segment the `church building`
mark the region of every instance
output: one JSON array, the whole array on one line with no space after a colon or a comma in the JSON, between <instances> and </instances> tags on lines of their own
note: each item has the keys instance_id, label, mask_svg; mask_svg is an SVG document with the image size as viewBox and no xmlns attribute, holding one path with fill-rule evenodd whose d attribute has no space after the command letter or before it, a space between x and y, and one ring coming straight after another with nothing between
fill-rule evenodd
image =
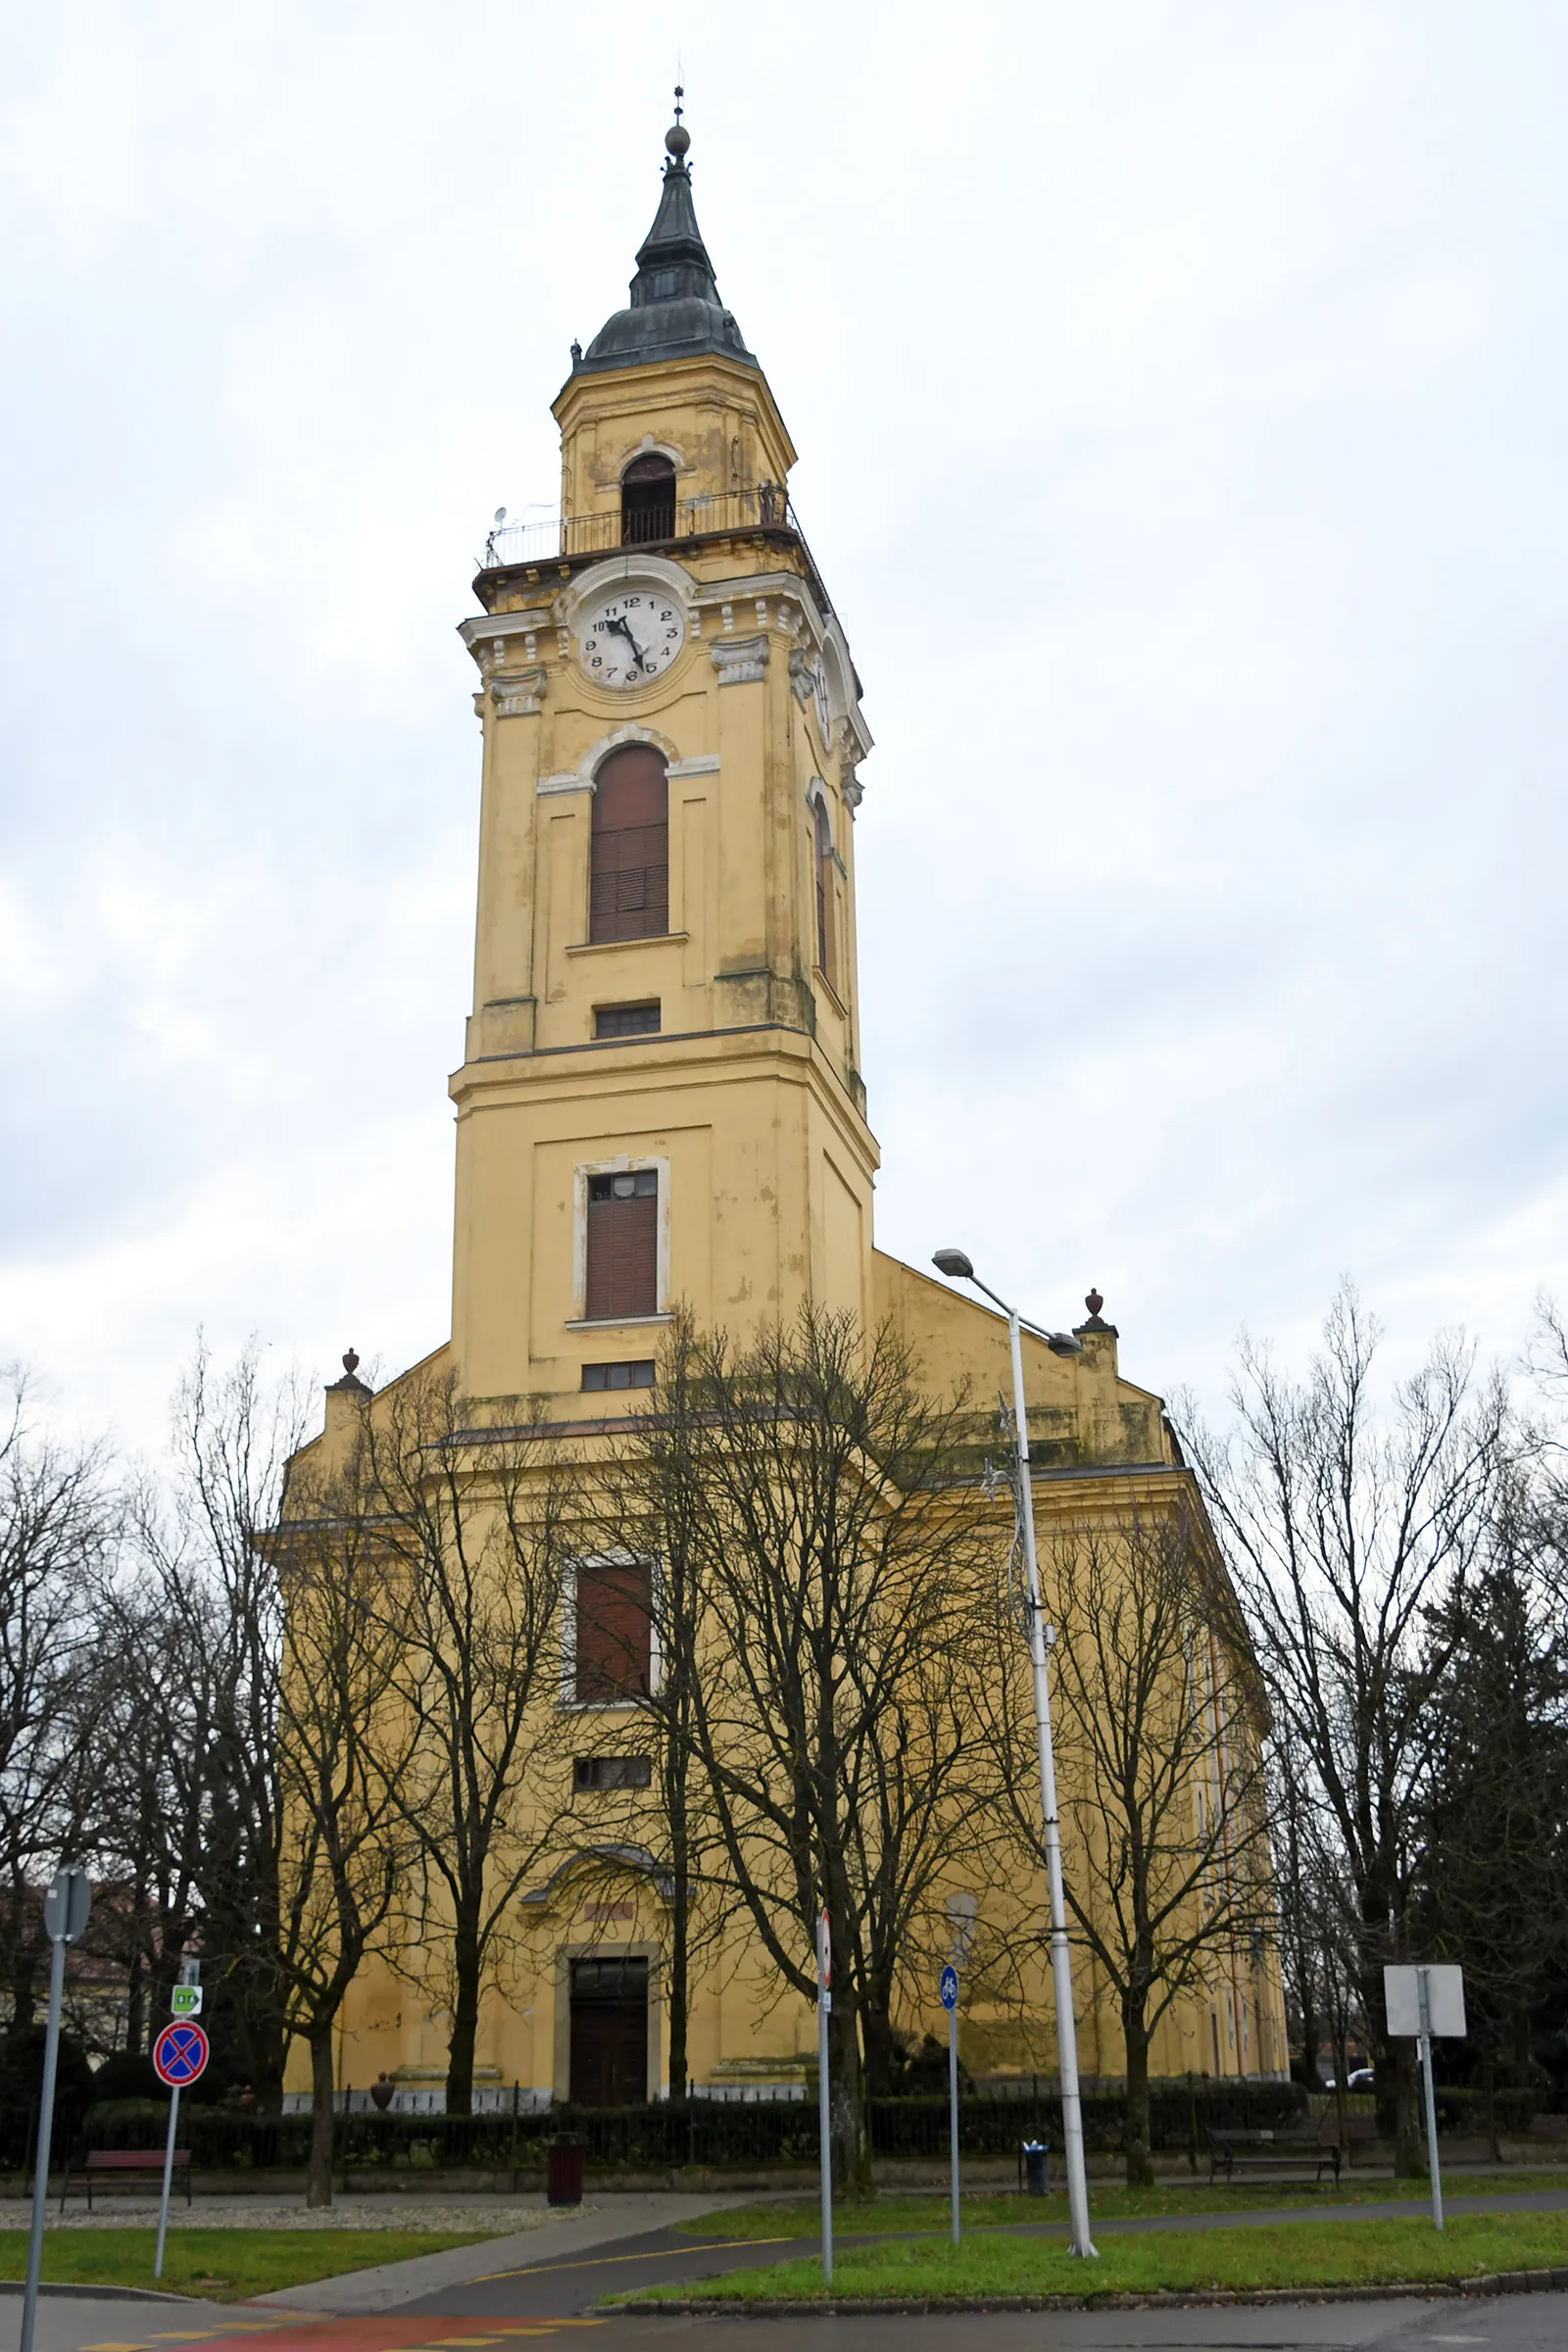
<instances>
[{"instance_id":1,"label":"church building","mask_svg":"<svg viewBox=\"0 0 1568 2352\"><path fill-rule=\"evenodd\" d=\"M460 631L475 664L482 755L473 996L462 1064L449 1084L457 1109L452 1330L434 1360L500 1420L517 1399L567 1437L609 1442L654 1381L661 1341L678 1307L741 1338L812 1302L873 1328L891 1319L937 1387L964 1380L985 1399L1009 1387L1007 1324L997 1313L874 1245L875 1141L862 1057L856 888L858 816L872 749L851 645L790 499L796 452L761 365L720 293L694 209L688 134L676 109L653 223L637 254L629 300L572 359L553 408L561 432L561 514L550 525L497 523ZM491 1992L480 2033L475 2102L658 2098L666 2082L658 1888L562 1918L533 1980ZM1200 1505L1157 1396L1122 1377L1117 1333L1092 1292L1069 1358L1025 1336L1025 1372L1040 1537L1115 1497ZM804 2082L815 2051L811 2014L792 1997L760 2008L734 1968L696 1999L689 2035L693 2089L710 2095ZM447 2066L444 2018L388 1971L366 1968L341 2016L339 2088L391 2079L401 2106L438 2103ZM1277 1972L1244 1956L1212 2002L1172 2013L1152 2070L1280 2076L1288 2064ZM1051 2039L1046 1997L1032 2052L1006 2019L967 2018L966 2063L985 2076L1038 2064ZM1121 2071L1115 2016L1085 1976L1079 2027L1086 2079ZM353 1374L328 1392L325 1446L342 1442L368 1398Z\"/></svg>"}]
</instances>

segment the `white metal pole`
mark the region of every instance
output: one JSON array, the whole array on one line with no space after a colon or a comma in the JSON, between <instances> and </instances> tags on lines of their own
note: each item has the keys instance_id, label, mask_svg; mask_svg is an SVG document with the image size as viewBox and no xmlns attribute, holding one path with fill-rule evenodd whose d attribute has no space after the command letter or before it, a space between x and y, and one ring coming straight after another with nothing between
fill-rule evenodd
<instances>
[{"instance_id":1,"label":"white metal pole","mask_svg":"<svg viewBox=\"0 0 1568 2352\"><path fill-rule=\"evenodd\" d=\"M819 2115L819 2161L822 2259L824 2283L831 2286L833 2270L832 2192L828 2038L831 1990L821 1980L819 1972L818 2017Z\"/></svg>"},{"instance_id":2,"label":"white metal pole","mask_svg":"<svg viewBox=\"0 0 1568 2352\"><path fill-rule=\"evenodd\" d=\"M951 2204L952 2241L956 2247L960 2243L960 2202L956 2005L949 2010L950 2139Z\"/></svg>"},{"instance_id":3,"label":"white metal pole","mask_svg":"<svg viewBox=\"0 0 1568 2352\"><path fill-rule=\"evenodd\" d=\"M1417 1967L1420 2033L1418 2046L1423 2085L1434 2228L1441 2232L1445 2227L1438 2144L1430 2019L1429 1975L1426 1966Z\"/></svg>"},{"instance_id":4,"label":"white metal pole","mask_svg":"<svg viewBox=\"0 0 1568 2352\"><path fill-rule=\"evenodd\" d=\"M174 2151L179 2098L179 2085L172 2085L170 2115L164 2169L154 2269L154 2278L161 2278L163 2267L171 2194L172 2160Z\"/></svg>"},{"instance_id":5,"label":"white metal pole","mask_svg":"<svg viewBox=\"0 0 1568 2352\"><path fill-rule=\"evenodd\" d=\"M37 2132L33 2199L19 2352L32 2352L41 2267L58 2060L67 1942L63 1935L51 1938L51 1967L44 2062Z\"/></svg>"},{"instance_id":6,"label":"white metal pole","mask_svg":"<svg viewBox=\"0 0 1568 2352\"><path fill-rule=\"evenodd\" d=\"M1029 1642L1033 1679L1051 1921L1051 1939L1071 2249L1074 2256L1095 2257L1098 2251L1091 2237L1078 2071L1070 1946L1067 1937L1043 1610L1037 1561L1019 1315L1008 1307L1020 1515L1024 1549Z\"/></svg>"}]
</instances>

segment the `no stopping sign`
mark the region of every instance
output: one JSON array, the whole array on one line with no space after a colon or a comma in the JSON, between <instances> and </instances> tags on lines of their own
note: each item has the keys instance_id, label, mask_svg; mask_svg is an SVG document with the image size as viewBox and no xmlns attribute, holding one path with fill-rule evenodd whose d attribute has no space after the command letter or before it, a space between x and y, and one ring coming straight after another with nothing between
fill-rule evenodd
<instances>
[{"instance_id":1,"label":"no stopping sign","mask_svg":"<svg viewBox=\"0 0 1568 2352\"><path fill-rule=\"evenodd\" d=\"M159 2037L153 2053L153 2064L159 2078L172 2088L185 2087L199 2078L208 2062L211 2051L207 2035L201 2026L188 2022L176 2021L166 2028Z\"/></svg>"}]
</instances>

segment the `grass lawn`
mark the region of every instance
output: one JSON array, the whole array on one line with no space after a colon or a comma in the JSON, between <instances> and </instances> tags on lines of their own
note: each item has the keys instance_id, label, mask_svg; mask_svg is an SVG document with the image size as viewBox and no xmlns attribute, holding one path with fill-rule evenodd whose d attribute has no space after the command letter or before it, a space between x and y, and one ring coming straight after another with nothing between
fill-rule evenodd
<instances>
[{"instance_id":1,"label":"grass lawn","mask_svg":"<svg viewBox=\"0 0 1568 2352\"><path fill-rule=\"evenodd\" d=\"M170 2225L162 2281L153 2279L156 2228L48 2230L44 2242L42 2277L45 2281L168 2288L220 2301L229 2301L348 2272L475 2242L488 2232L440 2233L391 2230L254 2230L181 2228ZM0 2278L19 2279L25 2276L27 2237L21 2230L0 2235Z\"/></svg>"},{"instance_id":2,"label":"grass lawn","mask_svg":"<svg viewBox=\"0 0 1568 2352\"><path fill-rule=\"evenodd\" d=\"M941 2238L846 2246L836 2252L833 2296L911 2297L1069 2294L1372 2284L1434 2280L1496 2271L1568 2267L1568 2214L1450 2217L1441 2235L1427 2222L1364 2220L1351 2231L1329 2221L1197 2231L1101 2236L1098 2262L1075 2262L1060 2239L982 2235L956 2249ZM689 2283L649 2287L639 2299L681 2300L697 2295L742 2301L809 2299L824 2294L820 2262L813 2257Z\"/></svg>"},{"instance_id":3,"label":"grass lawn","mask_svg":"<svg viewBox=\"0 0 1568 2352\"><path fill-rule=\"evenodd\" d=\"M1137 2191L1115 2183L1090 2180L1091 2216L1111 2218L1160 2216L1322 2205L1326 2208L1427 2195L1427 2181L1344 2178L1340 2185L1251 2178L1228 2186L1166 2180ZM946 2189L934 2192L887 2192L869 2201L844 2200L835 2206L835 2232L947 2230L951 2210ZM1052 2191L1044 2200L1006 2192L977 2192L961 2197L964 2230L1066 2219L1066 2199L1054 2163ZM815 2236L821 2220L818 2200L810 2198L728 2209L721 2215L726 2235L763 2239L785 2234ZM1568 2166L1556 2170L1444 2174L1446 2196L1568 2189ZM676 2225L685 2232L708 2236L715 2226L712 2216Z\"/></svg>"}]
</instances>

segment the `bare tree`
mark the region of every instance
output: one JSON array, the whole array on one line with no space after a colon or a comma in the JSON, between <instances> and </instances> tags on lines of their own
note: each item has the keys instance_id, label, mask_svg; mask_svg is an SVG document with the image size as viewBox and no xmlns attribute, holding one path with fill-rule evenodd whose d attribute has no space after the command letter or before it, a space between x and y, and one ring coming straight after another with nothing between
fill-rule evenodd
<instances>
[{"instance_id":1,"label":"bare tree","mask_svg":"<svg viewBox=\"0 0 1568 2352\"><path fill-rule=\"evenodd\" d=\"M696 1670L703 1592L705 1503L697 1455L702 1420L703 1358L690 1315L681 1309L662 1351L656 1411L638 1425L629 1456L614 1466L604 1491L598 1547L603 1555L657 1565L646 1584L659 1669L618 1744L640 1757L651 1746L651 1802L633 1815L641 1849L632 1867L647 1868L667 1891L663 1987L668 2026L668 2087L671 2100L685 2100L690 2085L689 2027L698 1970L722 1951L726 1930L740 1900L727 1867L724 1838L699 1757ZM614 1876L615 1856L600 1854L604 1876Z\"/></svg>"},{"instance_id":2,"label":"bare tree","mask_svg":"<svg viewBox=\"0 0 1568 2352\"><path fill-rule=\"evenodd\" d=\"M46 1948L39 1891L64 1852L74 1858L85 1838L103 1748L90 1732L98 1690L93 1686L94 1608L119 1538L121 1511L104 1447L68 1444L39 1433L31 1421L26 1377L16 1367L0 1375L0 1945L13 2026L31 2024Z\"/></svg>"},{"instance_id":3,"label":"bare tree","mask_svg":"<svg viewBox=\"0 0 1568 2352\"><path fill-rule=\"evenodd\" d=\"M378 1508L390 1642L387 1697L373 1737L389 1731L396 1751L385 1767L385 1782L421 1865L424 1977L444 1976L451 2021L446 2110L469 2113L482 1990L507 1958L517 1894L553 1845L565 1789L567 1726L557 1708L564 1568L582 1518L577 1467L535 1422L506 1429L478 1421L450 1375L420 1373L395 1384L367 1414L363 1475ZM439 1943L429 1938L431 1892L451 1919Z\"/></svg>"},{"instance_id":4,"label":"bare tree","mask_svg":"<svg viewBox=\"0 0 1568 2352\"><path fill-rule=\"evenodd\" d=\"M277 1687L276 1750L282 1847L277 1961L287 2029L305 2039L311 2060L313 2122L306 2203L330 2206L334 2093L333 2030L347 1991L401 1894L412 1854L401 1794L413 1740L396 1741L397 1682L405 1637L387 1598L388 1555L383 1504L362 1448L319 1485L291 1480L285 1515L270 1543L281 1585L285 1631Z\"/></svg>"},{"instance_id":5,"label":"bare tree","mask_svg":"<svg viewBox=\"0 0 1568 2352\"><path fill-rule=\"evenodd\" d=\"M1509 1409L1500 1382L1476 1382L1470 1348L1440 1339L1422 1369L1396 1387L1385 1420L1370 1386L1379 1332L1347 1286L1330 1308L1322 1349L1302 1384L1286 1380L1264 1353L1245 1346L1233 1394L1236 1427L1223 1443L1193 1427L1188 1443L1250 1619L1288 1768L1309 1781L1333 1824L1354 1903L1358 1989L1374 2045L1381 2104L1401 2172L1420 2170L1411 2045L1386 2036L1381 1975L1385 1962L1406 1959L1421 1808L1441 1721L1434 1701L1447 1668L1452 1641L1429 1636L1434 1612L1462 1592L1486 1545L1508 1448Z\"/></svg>"},{"instance_id":6,"label":"bare tree","mask_svg":"<svg viewBox=\"0 0 1568 2352\"><path fill-rule=\"evenodd\" d=\"M1056 1626L1053 1664L1056 1741L1064 1811L1065 1889L1079 1943L1098 1959L1117 2004L1126 2067L1125 2158L1129 2184L1151 2182L1150 2046L1162 2018L1181 1995L1212 1991L1274 1929L1262 1742L1262 1689L1231 1590L1191 1495L1169 1506L1060 1529L1046 1550L1044 1582ZM1045 1867L1032 1706L1019 1644L1011 1670L998 1680L1000 1743L1009 1760L1008 1798L1015 1837L1036 1869Z\"/></svg>"},{"instance_id":7,"label":"bare tree","mask_svg":"<svg viewBox=\"0 0 1568 2352\"><path fill-rule=\"evenodd\" d=\"M974 1639L977 1591L985 1601L996 1574L996 1540L955 1485L955 1454L966 1421L958 1402L932 1403L890 1331L862 1340L850 1318L808 1311L792 1331L767 1330L743 1349L681 1328L665 1357L660 1388L630 1439L631 1478L646 1509L632 1537L681 1560L685 1603L664 1619L665 1681L648 1702L663 1730L699 1766L735 1889L783 1986L814 2002L813 1926L819 1906L828 1911L835 1961L829 2048L838 2177L865 2180L860 2039L873 2080L891 2069L895 1991L945 1912L939 1887L968 1844L997 1770L977 1700L988 1649Z\"/></svg>"},{"instance_id":8,"label":"bare tree","mask_svg":"<svg viewBox=\"0 0 1568 2352\"><path fill-rule=\"evenodd\" d=\"M172 1446L166 1478L145 1485L135 1512L144 1607L177 1654L177 1690L155 1701L157 1711L178 1706L182 1720L169 1726L164 1769L172 1788L164 1835L181 1838L207 1982L235 2041L235 2067L265 2110L280 2104L288 2038L288 2007L281 1959L285 1829L279 1736L285 1603L273 1532L281 1520L289 1461L304 1438L304 1397L295 1378L268 1379L254 1341L226 1368L217 1366L200 1341L174 1398ZM173 1979L185 1932L176 1919L167 1935L168 1954L154 1973ZM152 1824L140 1851L155 1850ZM145 1661L145 1673L157 1675L156 1655ZM176 1860L163 1864L172 1883Z\"/></svg>"}]
</instances>

